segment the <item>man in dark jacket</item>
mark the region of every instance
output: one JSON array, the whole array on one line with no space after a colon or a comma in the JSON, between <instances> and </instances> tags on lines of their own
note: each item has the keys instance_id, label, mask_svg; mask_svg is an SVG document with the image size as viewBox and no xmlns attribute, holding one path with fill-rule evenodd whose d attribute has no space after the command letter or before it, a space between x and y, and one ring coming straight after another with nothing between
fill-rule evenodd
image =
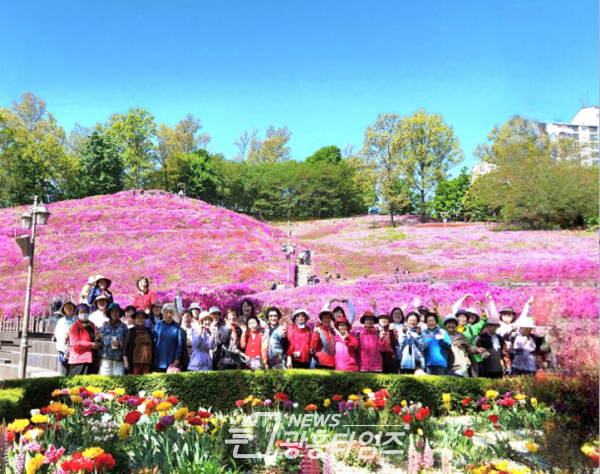
<instances>
[{"instance_id":1,"label":"man in dark jacket","mask_svg":"<svg viewBox=\"0 0 600 474\"><path fill-rule=\"evenodd\" d=\"M484 359L481 365L484 371L484 377L491 378L502 378L503 374L511 372L511 361L509 351L509 346L503 337L496 333L500 326L500 320L496 317L489 317L486 330L479 337L477 341L477 346L484 348L489 353L489 357Z\"/></svg>"}]
</instances>

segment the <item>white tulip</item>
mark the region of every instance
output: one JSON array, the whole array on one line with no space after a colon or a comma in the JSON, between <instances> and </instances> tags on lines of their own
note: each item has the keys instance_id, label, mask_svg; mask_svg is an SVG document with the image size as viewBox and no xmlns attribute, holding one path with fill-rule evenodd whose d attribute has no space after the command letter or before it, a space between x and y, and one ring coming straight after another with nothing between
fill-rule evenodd
<instances>
[{"instance_id":1,"label":"white tulip","mask_svg":"<svg viewBox=\"0 0 600 474\"><path fill-rule=\"evenodd\" d=\"M32 417L36 415L38 415L42 412L38 409L35 409L31 410L31 415Z\"/></svg>"},{"instance_id":2,"label":"white tulip","mask_svg":"<svg viewBox=\"0 0 600 474\"><path fill-rule=\"evenodd\" d=\"M146 391L141 391L139 392L140 398L145 398L146 394Z\"/></svg>"}]
</instances>

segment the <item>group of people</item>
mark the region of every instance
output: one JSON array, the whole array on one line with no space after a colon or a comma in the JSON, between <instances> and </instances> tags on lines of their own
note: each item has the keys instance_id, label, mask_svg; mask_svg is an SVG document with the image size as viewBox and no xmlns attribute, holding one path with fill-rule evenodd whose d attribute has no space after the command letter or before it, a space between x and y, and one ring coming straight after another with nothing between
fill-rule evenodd
<instances>
[{"instance_id":1,"label":"group of people","mask_svg":"<svg viewBox=\"0 0 600 474\"><path fill-rule=\"evenodd\" d=\"M179 298L172 303L160 304L145 277L137 281L137 293L132 304L123 308L113 301L110 279L99 275L89 279L77 305L70 301L64 302L57 314L55 337L62 375L98 374L105 375L144 374L151 372L208 371L212 370L293 368L451 376L500 378L506 375L534 374L539 366L538 357L544 336L528 314L533 297L528 301L519 318L512 307L504 307L498 312L491 296L469 308L461 308L466 295L454 304L452 313L442 319L436 300L428 308L415 298L408 313L407 304L392 308L391 312L379 311L374 300L370 301L373 310L364 312L356 325L357 313L352 301L333 299L328 301L314 320L306 309L296 308L287 324L279 307L269 307L259 316L251 299L244 299L238 308L228 308L224 313L216 305L205 311L196 302L184 309Z\"/></svg>"}]
</instances>

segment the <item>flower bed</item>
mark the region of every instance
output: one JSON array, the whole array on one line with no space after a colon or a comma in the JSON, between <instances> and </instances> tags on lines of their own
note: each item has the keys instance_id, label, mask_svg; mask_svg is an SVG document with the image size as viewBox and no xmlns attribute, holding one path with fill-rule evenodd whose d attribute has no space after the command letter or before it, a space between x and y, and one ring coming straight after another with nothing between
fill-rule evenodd
<instances>
[{"instance_id":1,"label":"flower bed","mask_svg":"<svg viewBox=\"0 0 600 474\"><path fill-rule=\"evenodd\" d=\"M122 388L108 390L92 385L52 390L51 402L1 428L3 455L8 457L8 474L112 472L159 473L265 473L294 472L300 474L347 472L348 468L379 472L384 464L387 472L415 474L431 472L472 472L476 474L543 472L535 455L540 455L539 436L552 422L553 412L535 399L521 393L504 393L489 389L479 399L457 398L447 393L438 398L445 408L436 415L422 402L396 397L385 388L367 388L348 394L332 392L325 398L314 397L307 406L284 392L272 392L263 396L250 395L238 399L223 412L204 406L189 406L176 396L162 390L129 392ZM573 472L591 472L597 464L597 442L582 446L579 458L572 461ZM531 461L511 447L509 440L522 440L533 457ZM495 444L474 445L474 436L488 434L495 435ZM466 410L473 414L468 424L456 415Z\"/></svg>"}]
</instances>

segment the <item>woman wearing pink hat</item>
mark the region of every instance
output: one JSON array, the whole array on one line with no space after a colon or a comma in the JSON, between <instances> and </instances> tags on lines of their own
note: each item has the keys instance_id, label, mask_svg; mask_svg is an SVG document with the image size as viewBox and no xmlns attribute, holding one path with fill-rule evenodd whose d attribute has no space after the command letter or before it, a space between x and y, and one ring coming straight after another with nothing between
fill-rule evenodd
<instances>
[{"instance_id":1,"label":"woman wearing pink hat","mask_svg":"<svg viewBox=\"0 0 600 474\"><path fill-rule=\"evenodd\" d=\"M377 317L372 311L368 311L363 314L360 321L364 326L357 334L359 342L359 367L361 372L382 372L383 365L382 354L384 352L392 351L385 339L386 332L383 328L380 332L375 326L378 321Z\"/></svg>"}]
</instances>

